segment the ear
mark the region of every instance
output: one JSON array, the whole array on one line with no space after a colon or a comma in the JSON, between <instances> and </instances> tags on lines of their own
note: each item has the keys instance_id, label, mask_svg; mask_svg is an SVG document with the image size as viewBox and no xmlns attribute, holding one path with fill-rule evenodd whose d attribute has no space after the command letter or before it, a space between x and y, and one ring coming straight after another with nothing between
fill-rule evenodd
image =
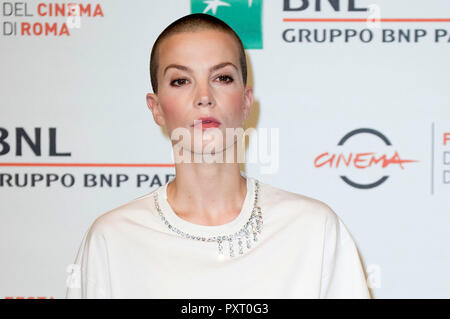
<instances>
[{"instance_id":1,"label":"ear","mask_svg":"<svg viewBox=\"0 0 450 319\"><path fill-rule=\"evenodd\" d=\"M245 89L244 94L244 103L243 107L244 117L244 121L248 118L254 102L253 89L252 87L248 87L248 85Z\"/></svg>"},{"instance_id":2,"label":"ear","mask_svg":"<svg viewBox=\"0 0 450 319\"><path fill-rule=\"evenodd\" d=\"M147 104L153 115L154 121L160 126L164 126L165 124L164 116L159 101L159 99L157 95L153 93L148 93L146 96L146 100Z\"/></svg>"}]
</instances>

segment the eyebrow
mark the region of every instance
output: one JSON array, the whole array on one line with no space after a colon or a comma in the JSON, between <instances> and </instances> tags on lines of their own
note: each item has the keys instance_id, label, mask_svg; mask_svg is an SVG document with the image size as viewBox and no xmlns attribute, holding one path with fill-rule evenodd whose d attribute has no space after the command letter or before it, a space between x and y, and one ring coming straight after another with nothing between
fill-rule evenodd
<instances>
[{"instance_id":1,"label":"eyebrow","mask_svg":"<svg viewBox=\"0 0 450 319\"><path fill-rule=\"evenodd\" d=\"M176 64L169 64L164 70L163 75L165 74L168 69L173 68L184 71L192 73L192 69L191 69L188 67L182 65ZM225 67L227 66L231 66L238 70L238 69L233 63L229 62L223 62L211 67L209 70L210 73Z\"/></svg>"}]
</instances>

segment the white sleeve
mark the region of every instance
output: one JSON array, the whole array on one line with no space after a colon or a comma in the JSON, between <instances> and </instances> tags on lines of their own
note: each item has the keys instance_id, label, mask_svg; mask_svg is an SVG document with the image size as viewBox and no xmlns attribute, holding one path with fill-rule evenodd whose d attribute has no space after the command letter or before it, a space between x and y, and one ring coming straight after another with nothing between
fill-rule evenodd
<instances>
[{"instance_id":1,"label":"white sleeve","mask_svg":"<svg viewBox=\"0 0 450 319\"><path fill-rule=\"evenodd\" d=\"M66 299L111 298L110 288L109 271L108 255L106 242L104 236L96 229L95 222L84 236L74 264L70 265L67 270L70 274L66 282L67 287Z\"/></svg>"},{"instance_id":2,"label":"white sleeve","mask_svg":"<svg viewBox=\"0 0 450 319\"><path fill-rule=\"evenodd\" d=\"M356 246L351 236L346 227L337 215L333 213L326 221L324 237L323 258L320 298L335 299L348 299L352 298L359 299L369 299L371 298L367 284L366 278Z\"/></svg>"}]
</instances>

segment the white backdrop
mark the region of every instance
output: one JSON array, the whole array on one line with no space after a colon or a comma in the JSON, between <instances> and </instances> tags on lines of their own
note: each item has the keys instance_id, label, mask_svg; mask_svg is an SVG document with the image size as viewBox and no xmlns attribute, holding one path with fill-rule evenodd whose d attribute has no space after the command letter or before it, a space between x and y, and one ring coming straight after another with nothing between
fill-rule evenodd
<instances>
[{"instance_id":1,"label":"white backdrop","mask_svg":"<svg viewBox=\"0 0 450 319\"><path fill-rule=\"evenodd\" d=\"M251 82L255 89L256 104L248 125L260 128L278 128L280 133L279 167L275 174L261 174L260 165L249 164L246 173L274 186L320 199L330 205L342 219L354 237L368 273L375 298L450 298L450 256L449 251L450 231L450 93L448 89L450 21L450 2L446 0L355 1L358 8L372 8L364 12L348 11L348 1L340 1L341 9L338 13L324 0L321 11L314 11L315 1L310 1L310 7L301 11L284 11L282 0L264 0L262 14L263 49L248 49ZM148 68L150 50L158 34L172 21L191 12L191 1L110 0L78 3L91 4L91 16L82 16L80 28L69 29L70 35L20 34L24 24L57 23L58 34L68 17L39 15L38 4L47 4L51 1L26 1L27 8L18 5L14 14L10 14L11 2L1 1L0 75L0 297L65 297L66 266L73 262L83 235L96 217L154 189L175 173L173 167L158 167L153 165L172 163L170 142L153 120L144 98L151 89ZM373 33L373 40L364 44L357 36L346 42L343 37L323 42L286 42L282 34L286 29L289 36L298 35L299 29L324 31L353 29L357 31L368 29ZM360 168L353 162L347 166L314 165L316 158L325 152L344 155L373 152L377 159L383 155L413 162L372 163L369 168ZM391 29L395 34L425 30L428 34L418 40L383 42L383 30ZM420 19L413 21L381 21L378 26L359 21L287 21L283 19L366 19L370 13L388 19ZM112 174L129 180L110 186L93 186L88 174ZM348 133L361 127L378 131L391 142L389 146L374 134L356 134L339 147L338 142ZM371 183L383 176L390 176L382 185L368 189L349 186L340 175L359 183ZM370 155L362 155L360 165L369 163ZM298 8L304 2L291 0L289 6ZM17 35L8 35L14 22L17 26ZM34 151L23 136L24 131L28 135ZM47 186L46 178L58 178ZM435 40L435 32L445 36ZM50 9L41 6L41 14ZM250 139L250 149L256 147ZM143 182L137 184L138 174ZM147 164L134 167L129 164Z\"/></svg>"}]
</instances>

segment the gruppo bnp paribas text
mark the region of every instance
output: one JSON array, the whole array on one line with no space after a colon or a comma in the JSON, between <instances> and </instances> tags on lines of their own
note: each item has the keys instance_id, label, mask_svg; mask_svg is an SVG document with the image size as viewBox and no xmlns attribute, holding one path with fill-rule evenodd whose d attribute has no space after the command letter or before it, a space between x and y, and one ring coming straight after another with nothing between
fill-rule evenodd
<instances>
[{"instance_id":1,"label":"gruppo bnp paribas text","mask_svg":"<svg viewBox=\"0 0 450 319\"><path fill-rule=\"evenodd\" d=\"M419 43L423 42L440 43L450 43L450 31L442 26L442 22L450 22L445 19L433 18L428 16L422 19L416 16L412 17L400 17L392 16L391 9L393 2L383 2L377 5L377 1L365 6L355 0L283 0L283 29L281 33L282 40L287 43L318 43ZM428 27L428 22L433 22L432 27Z\"/></svg>"}]
</instances>

